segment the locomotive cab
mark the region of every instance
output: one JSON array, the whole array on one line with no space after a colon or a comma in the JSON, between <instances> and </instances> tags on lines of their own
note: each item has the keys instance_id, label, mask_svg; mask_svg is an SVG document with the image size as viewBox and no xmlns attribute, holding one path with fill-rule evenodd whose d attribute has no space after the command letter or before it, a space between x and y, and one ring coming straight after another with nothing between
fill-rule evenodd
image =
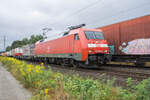
<instances>
[{"instance_id":1,"label":"locomotive cab","mask_svg":"<svg viewBox=\"0 0 150 100\"><path fill-rule=\"evenodd\" d=\"M98 31L84 31L86 38L88 42L88 53L91 54L108 54L109 49L107 43L107 42L108 41L104 40L104 36L102 32Z\"/></svg>"},{"instance_id":2,"label":"locomotive cab","mask_svg":"<svg viewBox=\"0 0 150 100\"><path fill-rule=\"evenodd\" d=\"M102 31L97 29L81 29L80 33L79 34L79 38L81 38L80 43L81 41L82 49L82 60L84 60L86 64L93 63L93 62L96 63L102 64L107 62L110 61L111 58L109 54L109 49L107 41L104 38L104 36Z\"/></svg>"}]
</instances>

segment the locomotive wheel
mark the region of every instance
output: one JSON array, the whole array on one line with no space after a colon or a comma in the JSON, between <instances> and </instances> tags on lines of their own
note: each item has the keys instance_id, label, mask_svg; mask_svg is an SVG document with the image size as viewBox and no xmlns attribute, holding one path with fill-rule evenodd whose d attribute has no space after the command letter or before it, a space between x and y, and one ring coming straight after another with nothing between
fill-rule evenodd
<instances>
[{"instance_id":1,"label":"locomotive wheel","mask_svg":"<svg viewBox=\"0 0 150 100\"><path fill-rule=\"evenodd\" d=\"M64 60L62 60L60 64L62 66L66 66L66 64Z\"/></svg>"},{"instance_id":2,"label":"locomotive wheel","mask_svg":"<svg viewBox=\"0 0 150 100\"><path fill-rule=\"evenodd\" d=\"M71 60L71 64L74 69L76 69L79 65L77 61L73 60Z\"/></svg>"}]
</instances>

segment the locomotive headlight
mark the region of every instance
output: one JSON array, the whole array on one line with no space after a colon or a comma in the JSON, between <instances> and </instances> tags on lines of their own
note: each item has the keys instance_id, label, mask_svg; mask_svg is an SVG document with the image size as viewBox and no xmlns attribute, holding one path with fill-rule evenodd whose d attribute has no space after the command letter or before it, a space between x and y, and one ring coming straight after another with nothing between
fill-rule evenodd
<instances>
[{"instance_id":1,"label":"locomotive headlight","mask_svg":"<svg viewBox=\"0 0 150 100\"><path fill-rule=\"evenodd\" d=\"M107 52L107 50L104 50L104 52Z\"/></svg>"},{"instance_id":2,"label":"locomotive headlight","mask_svg":"<svg viewBox=\"0 0 150 100\"><path fill-rule=\"evenodd\" d=\"M106 44L100 44L100 47L108 47L108 45Z\"/></svg>"},{"instance_id":3,"label":"locomotive headlight","mask_svg":"<svg viewBox=\"0 0 150 100\"><path fill-rule=\"evenodd\" d=\"M88 44L88 47L96 47L96 44Z\"/></svg>"},{"instance_id":4,"label":"locomotive headlight","mask_svg":"<svg viewBox=\"0 0 150 100\"><path fill-rule=\"evenodd\" d=\"M95 52L93 50L89 50L89 53Z\"/></svg>"}]
</instances>

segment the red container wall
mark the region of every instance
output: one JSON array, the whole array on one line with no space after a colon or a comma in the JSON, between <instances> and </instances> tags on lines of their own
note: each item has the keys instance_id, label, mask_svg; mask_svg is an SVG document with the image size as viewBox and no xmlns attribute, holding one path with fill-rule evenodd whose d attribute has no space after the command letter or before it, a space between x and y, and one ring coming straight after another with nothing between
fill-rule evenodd
<instances>
[{"instance_id":1,"label":"red container wall","mask_svg":"<svg viewBox=\"0 0 150 100\"><path fill-rule=\"evenodd\" d=\"M145 19L145 21L146 19L144 28L146 35L146 37L150 37L150 16L146 16Z\"/></svg>"},{"instance_id":2,"label":"red container wall","mask_svg":"<svg viewBox=\"0 0 150 100\"><path fill-rule=\"evenodd\" d=\"M123 50L124 46L124 44L127 46L129 42L139 39L145 39L150 38L150 16L143 16L145 17L138 18L123 22L107 26L99 28L97 28L103 30L105 38L108 42L109 45L114 45L115 47L115 53L118 54L124 54L122 50Z\"/></svg>"},{"instance_id":3,"label":"red container wall","mask_svg":"<svg viewBox=\"0 0 150 100\"><path fill-rule=\"evenodd\" d=\"M104 36L107 41L109 45L114 45L118 47L120 42L121 41L117 41L120 40L119 28L119 24L114 24L116 25L112 25L104 27L102 29L104 33ZM117 48L115 48L115 51L117 51Z\"/></svg>"},{"instance_id":4,"label":"red container wall","mask_svg":"<svg viewBox=\"0 0 150 100\"><path fill-rule=\"evenodd\" d=\"M146 36L144 28L145 19L143 17L142 19L138 19L126 22L121 23L120 26L120 33L121 37L120 41L121 39L121 44L124 42L129 42L129 41L141 38L145 38L145 34Z\"/></svg>"}]
</instances>

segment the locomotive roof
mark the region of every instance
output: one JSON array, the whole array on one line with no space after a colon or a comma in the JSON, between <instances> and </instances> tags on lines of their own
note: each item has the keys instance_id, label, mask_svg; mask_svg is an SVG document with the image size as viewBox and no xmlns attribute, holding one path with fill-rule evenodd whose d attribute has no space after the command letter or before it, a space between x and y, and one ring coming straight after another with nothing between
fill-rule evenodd
<instances>
[{"instance_id":1,"label":"locomotive roof","mask_svg":"<svg viewBox=\"0 0 150 100\"><path fill-rule=\"evenodd\" d=\"M75 29L68 31L64 32L60 35L63 35L56 38L51 39L53 38L48 38L41 42L39 41L35 44L37 44L45 42L52 40L58 39L69 35L79 33L81 31L101 31L101 32L103 31L99 29L95 29L81 28L77 28L79 29ZM66 33L66 35L63 34Z\"/></svg>"}]
</instances>

